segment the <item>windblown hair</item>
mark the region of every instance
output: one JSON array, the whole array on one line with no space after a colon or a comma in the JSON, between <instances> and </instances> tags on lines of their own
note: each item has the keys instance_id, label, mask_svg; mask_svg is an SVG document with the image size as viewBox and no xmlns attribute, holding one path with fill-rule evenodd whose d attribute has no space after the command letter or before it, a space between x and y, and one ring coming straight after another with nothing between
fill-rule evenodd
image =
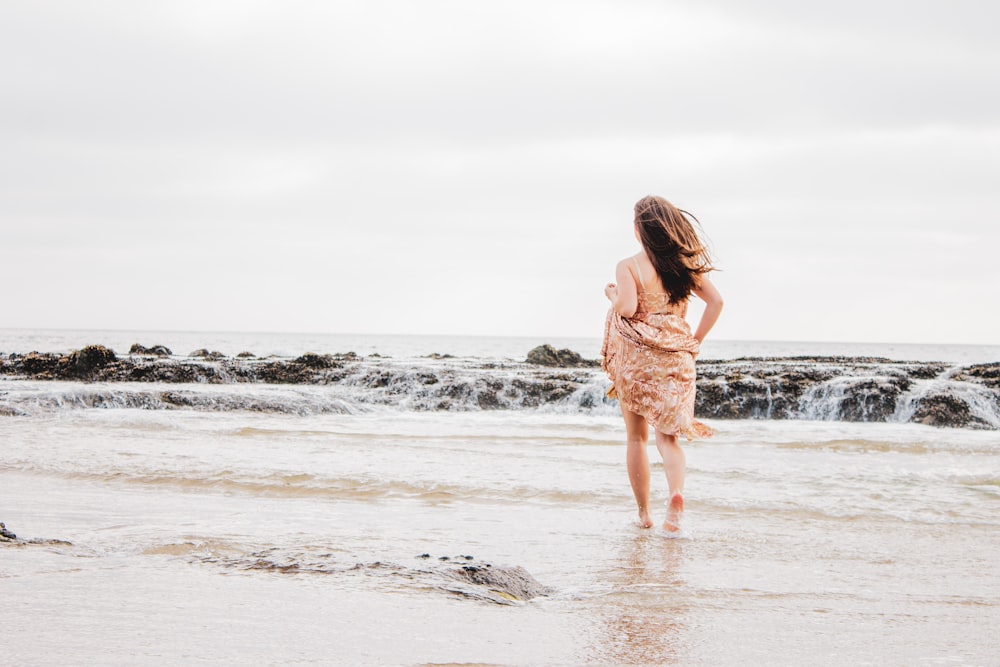
<instances>
[{"instance_id":1,"label":"windblown hair","mask_svg":"<svg viewBox=\"0 0 1000 667\"><path fill-rule=\"evenodd\" d=\"M701 276L713 270L709 252L694 226L700 224L694 216L687 212L677 208L664 198L656 196L646 196L635 204L635 223L641 243L654 267L671 303L678 303L688 298L692 291L698 287Z\"/></svg>"}]
</instances>

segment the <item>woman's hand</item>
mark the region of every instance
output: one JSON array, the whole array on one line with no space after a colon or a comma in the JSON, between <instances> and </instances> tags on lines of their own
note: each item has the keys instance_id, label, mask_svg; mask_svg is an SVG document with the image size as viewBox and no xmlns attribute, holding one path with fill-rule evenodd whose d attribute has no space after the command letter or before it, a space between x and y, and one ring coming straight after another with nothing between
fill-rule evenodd
<instances>
[{"instance_id":1,"label":"woman's hand","mask_svg":"<svg viewBox=\"0 0 1000 667\"><path fill-rule=\"evenodd\" d=\"M613 309L622 317L629 318L633 316L637 309L637 288L635 280L631 272L629 259L624 259L617 264L616 271L616 283L608 283L605 288L605 294L610 301Z\"/></svg>"}]
</instances>

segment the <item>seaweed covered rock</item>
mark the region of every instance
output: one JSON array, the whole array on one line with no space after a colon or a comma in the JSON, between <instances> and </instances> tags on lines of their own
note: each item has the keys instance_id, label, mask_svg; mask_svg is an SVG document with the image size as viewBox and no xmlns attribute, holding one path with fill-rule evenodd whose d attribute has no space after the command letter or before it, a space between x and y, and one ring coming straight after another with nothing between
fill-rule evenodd
<instances>
[{"instance_id":1,"label":"seaweed covered rock","mask_svg":"<svg viewBox=\"0 0 1000 667\"><path fill-rule=\"evenodd\" d=\"M880 378L861 380L844 389L839 408L839 418L844 421L863 422L885 422L895 413L898 398L911 384L907 378Z\"/></svg>"},{"instance_id":2,"label":"seaweed covered rock","mask_svg":"<svg viewBox=\"0 0 1000 667\"><path fill-rule=\"evenodd\" d=\"M101 345L91 345L79 350L72 352L65 361L68 367L69 374L81 377L89 377L99 370L117 361L117 357L113 351Z\"/></svg>"},{"instance_id":3,"label":"seaweed covered rock","mask_svg":"<svg viewBox=\"0 0 1000 667\"><path fill-rule=\"evenodd\" d=\"M194 358L198 358L215 361L225 358L225 355L219 351L211 351L205 348L201 348L190 353L188 356Z\"/></svg>"},{"instance_id":4,"label":"seaweed covered rock","mask_svg":"<svg viewBox=\"0 0 1000 667\"><path fill-rule=\"evenodd\" d=\"M23 356L17 355L11 355L10 360L14 366L20 368L24 374L46 380L51 379L57 379L59 376L61 356L56 354L46 353L31 352Z\"/></svg>"},{"instance_id":5,"label":"seaweed covered rock","mask_svg":"<svg viewBox=\"0 0 1000 667\"><path fill-rule=\"evenodd\" d=\"M530 364L557 367L565 367L598 366L598 361L584 359L580 354L568 349L562 349L558 350L549 344L543 344L532 349L527 355L526 362Z\"/></svg>"},{"instance_id":6,"label":"seaweed covered rock","mask_svg":"<svg viewBox=\"0 0 1000 667\"><path fill-rule=\"evenodd\" d=\"M331 355L320 355L312 352L308 352L293 360L294 363L317 369L329 368L336 365L335 358Z\"/></svg>"},{"instance_id":7,"label":"seaweed covered rock","mask_svg":"<svg viewBox=\"0 0 1000 667\"><path fill-rule=\"evenodd\" d=\"M955 375L953 379L964 381L978 382L994 389L1000 389L1000 362L984 364L976 364L963 369Z\"/></svg>"},{"instance_id":8,"label":"seaweed covered rock","mask_svg":"<svg viewBox=\"0 0 1000 667\"><path fill-rule=\"evenodd\" d=\"M970 406L963 399L947 394L935 394L922 398L914 413L911 421L933 426L944 427L968 427L985 426L982 421L971 414Z\"/></svg>"},{"instance_id":9,"label":"seaweed covered rock","mask_svg":"<svg viewBox=\"0 0 1000 667\"><path fill-rule=\"evenodd\" d=\"M147 348L138 343L134 343L129 350L129 355L155 356L160 357L165 357L172 356L172 351L164 345L156 345Z\"/></svg>"}]
</instances>

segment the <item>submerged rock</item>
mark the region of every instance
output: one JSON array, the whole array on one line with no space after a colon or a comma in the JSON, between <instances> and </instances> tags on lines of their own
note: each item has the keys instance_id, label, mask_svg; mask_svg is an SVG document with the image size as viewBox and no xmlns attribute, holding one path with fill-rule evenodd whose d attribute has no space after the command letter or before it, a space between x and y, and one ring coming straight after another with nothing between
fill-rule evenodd
<instances>
[{"instance_id":1,"label":"submerged rock","mask_svg":"<svg viewBox=\"0 0 1000 667\"><path fill-rule=\"evenodd\" d=\"M0 541L12 541L17 539L17 535L8 530L3 522L0 522Z\"/></svg>"},{"instance_id":2,"label":"submerged rock","mask_svg":"<svg viewBox=\"0 0 1000 667\"><path fill-rule=\"evenodd\" d=\"M490 564L478 565L465 564L450 570L450 575L456 579L486 588L488 592L498 595L503 600L513 602L527 601L551 594L553 589L538 582L527 570L519 566L494 566Z\"/></svg>"},{"instance_id":3,"label":"submerged rock","mask_svg":"<svg viewBox=\"0 0 1000 667\"><path fill-rule=\"evenodd\" d=\"M427 552L415 557L427 563L424 568L413 569L396 566L399 575L422 582L436 579L441 582L436 587L467 598L499 604L516 604L552 594L555 590L538 582L525 568L518 566L502 566L476 560L474 556L466 555L433 557Z\"/></svg>"},{"instance_id":4,"label":"submerged rock","mask_svg":"<svg viewBox=\"0 0 1000 667\"><path fill-rule=\"evenodd\" d=\"M283 575L300 576L318 575L392 577L401 584L419 591L432 591L457 595L470 600L506 605L519 604L554 593L554 589L539 582L521 566L500 566L478 561L472 555L434 556L424 552L415 558L418 563L404 564L383 560L348 563L343 562L338 555L322 547L295 548L271 547L244 554L233 553L227 554L197 549L191 544L170 545L172 551L179 546L196 562L240 570L265 571Z\"/></svg>"},{"instance_id":5,"label":"submerged rock","mask_svg":"<svg viewBox=\"0 0 1000 667\"><path fill-rule=\"evenodd\" d=\"M35 538L25 540L17 537L12 531L8 530L3 522L0 522L0 544L6 543L15 545L20 547L32 545L51 546L72 546L72 543L64 540L55 539Z\"/></svg>"}]
</instances>

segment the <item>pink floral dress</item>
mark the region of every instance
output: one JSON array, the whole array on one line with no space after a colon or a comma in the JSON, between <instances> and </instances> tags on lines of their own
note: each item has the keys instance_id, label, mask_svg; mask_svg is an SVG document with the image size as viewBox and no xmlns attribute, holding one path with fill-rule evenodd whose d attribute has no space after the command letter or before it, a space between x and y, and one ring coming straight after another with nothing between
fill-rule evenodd
<instances>
[{"instance_id":1,"label":"pink floral dress","mask_svg":"<svg viewBox=\"0 0 1000 667\"><path fill-rule=\"evenodd\" d=\"M641 415L657 430L668 435L684 436L688 439L712 437L714 430L693 418L696 387L695 357L699 350L699 343L693 336L685 319L688 302L670 304L668 294L642 291L638 292L638 308L634 316L626 319L610 308L606 321L601 363L613 384L607 396L619 399L622 406L631 412Z\"/></svg>"}]
</instances>

